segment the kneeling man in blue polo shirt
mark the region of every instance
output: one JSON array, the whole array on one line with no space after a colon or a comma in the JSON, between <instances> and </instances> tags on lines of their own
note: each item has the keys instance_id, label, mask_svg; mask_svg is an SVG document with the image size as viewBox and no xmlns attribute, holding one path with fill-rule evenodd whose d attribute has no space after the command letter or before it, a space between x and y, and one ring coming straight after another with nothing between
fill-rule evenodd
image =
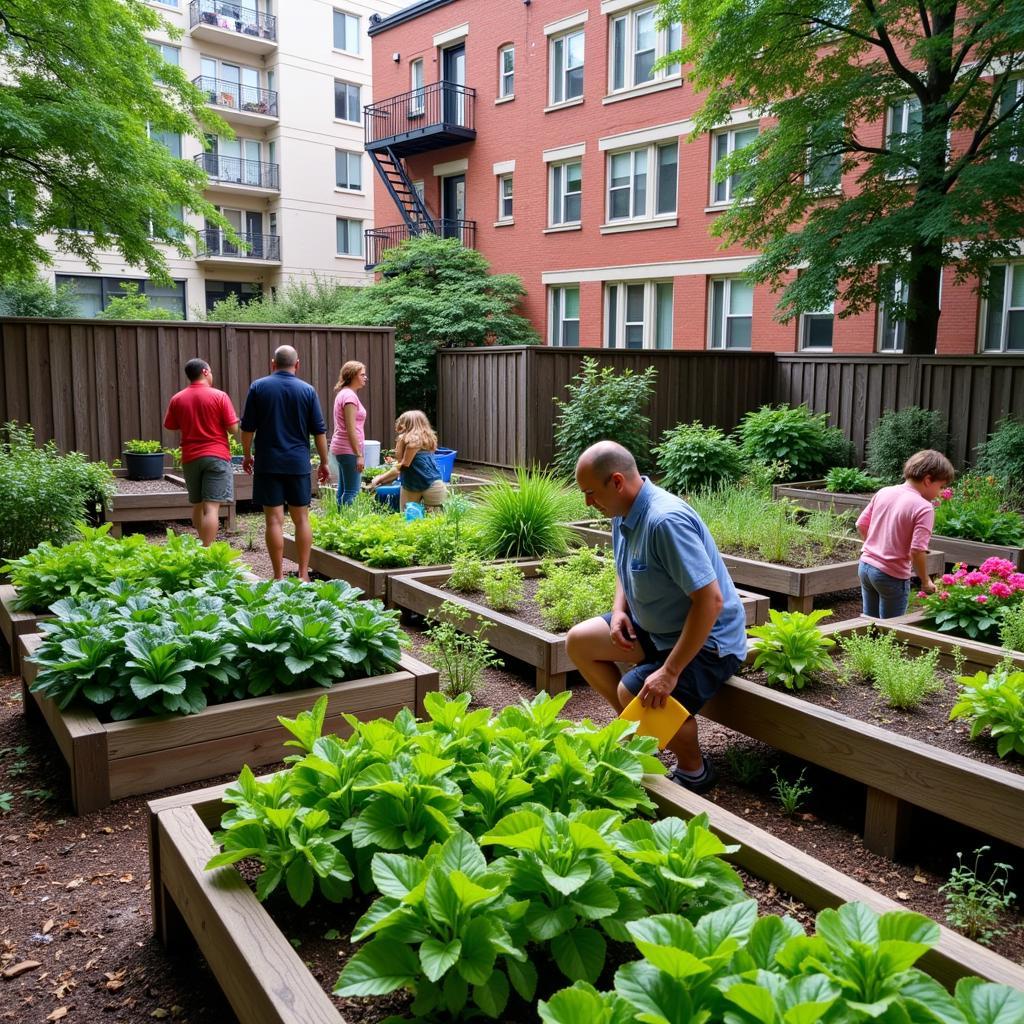
<instances>
[{"instance_id":1,"label":"kneeling man in blue polo shirt","mask_svg":"<svg viewBox=\"0 0 1024 1024\"><path fill-rule=\"evenodd\" d=\"M745 613L738 595L707 526L686 502L654 485L639 473L632 453L612 441L602 441L588 448L578 459L575 478L588 504L611 518L617 582L613 611L574 626L567 636L567 652L589 685L618 712L637 695L647 705L661 707L671 695L692 713L667 745L678 760L671 779L696 793L711 788L716 778L712 763L701 754L695 715L739 667L746 651ZM618 664L634 666L622 676Z\"/></svg>"}]
</instances>

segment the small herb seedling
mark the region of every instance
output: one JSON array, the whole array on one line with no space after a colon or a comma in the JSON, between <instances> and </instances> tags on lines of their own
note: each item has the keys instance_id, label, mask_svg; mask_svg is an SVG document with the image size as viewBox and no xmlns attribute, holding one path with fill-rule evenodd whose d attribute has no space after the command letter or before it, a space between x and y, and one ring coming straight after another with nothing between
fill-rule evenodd
<instances>
[{"instance_id":1,"label":"small herb seedling","mask_svg":"<svg viewBox=\"0 0 1024 1024\"><path fill-rule=\"evenodd\" d=\"M973 867L965 865L961 853L957 854L958 866L953 869L947 882L940 886L938 891L946 896L946 914L948 922L968 938L989 946L993 940L1004 933L998 926L1000 915L1011 907L1016 894L1008 889L1010 866L1004 863L995 863L987 879L980 877L978 871L982 856L991 849L987 845L974 850L975 861Z\"/></svg>"},{"instance_id":2,"label":"small herb seedling","mask_svg":"<svg viewBox=\"0 0 1024 1024\"><path fill-rule=\"evenodd\" d=\"M773 769L772 773L775 780L772 790L787 815L793 816L803 803L806 796L812 793L813 788L804 782L806 768L801 771L797 779L790 781L779 775L778 769Z\"/></svg>"}]
</instances>

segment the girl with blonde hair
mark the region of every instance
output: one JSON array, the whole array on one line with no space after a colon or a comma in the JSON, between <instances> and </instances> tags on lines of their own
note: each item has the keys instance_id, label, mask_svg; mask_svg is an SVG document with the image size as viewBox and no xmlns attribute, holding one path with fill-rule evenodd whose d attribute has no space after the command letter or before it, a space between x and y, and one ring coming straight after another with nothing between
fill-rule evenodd
<instances>
[{"instance_id":1,"label":"girl with blonde hair","mask_svg":"<svg viewBox=\"0 0 1024 1024\"><path fill-rule=\"evenodd\" d=\"M368 486L371 491L400 477L400 507L403 511L408 502L416 501L428 506L436 507L442 505L448 493L435 457L438 446L437 436L425 414L417 409L400 414L395 424L396 438L395 463L391 469L375 478Z\"/></svg>"},{"instance_id":2,"label":"girl with blonde hair","mask_svg":"<svg viewBox=\"0 0 1024 1024\"><path fill-rule=\"evenodd\" d=\"M333 410L334 430L330 445L330 453L334 456L338 469L337 505L353 503L359 491L364 464L364 430L366 410L356 393L366 385L367 377L365 365L354 359L343 364L335 388L336 393Z\"/></svg>"}]
</instances>

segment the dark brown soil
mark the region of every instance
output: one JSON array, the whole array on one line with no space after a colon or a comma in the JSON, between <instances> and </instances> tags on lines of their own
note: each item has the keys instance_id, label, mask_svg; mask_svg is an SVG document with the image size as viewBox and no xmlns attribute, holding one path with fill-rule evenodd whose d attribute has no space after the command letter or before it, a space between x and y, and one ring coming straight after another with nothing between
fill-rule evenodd
<instances>
[{"instance_id":1,"label":"dark brown soil","mask_svg":"<svg viewBox=\"0 0 1024 1024\"><path fill-rule=\"evenodd\" d=\"M859 560L861 545L855 542L842 542L826 553L822 546L814 542L807 541L802 544L793 546L790 557L784 561L771 563L793 568L812 568ZM763 562L767 561L756 548L736 547L722 548L723 552L734 556Z\"/></svg>"},{"instance_id":2,"label":"dark brown soil","mask_svg":"<svg viewBox=\"0 0 1024 1024\"><path fill-rule=\"evenodd\" d=\"M536 596L541 580L537 578L525 578L523 582L523 599L516 609L498 609L488 600L483 592L477 591L464 593L453 591L451 592L478 604L482 605L523 623L559 635L564 635L565 631L556 631L545 623L539 606L536 601Z\"/></svg>"}]
</instances>

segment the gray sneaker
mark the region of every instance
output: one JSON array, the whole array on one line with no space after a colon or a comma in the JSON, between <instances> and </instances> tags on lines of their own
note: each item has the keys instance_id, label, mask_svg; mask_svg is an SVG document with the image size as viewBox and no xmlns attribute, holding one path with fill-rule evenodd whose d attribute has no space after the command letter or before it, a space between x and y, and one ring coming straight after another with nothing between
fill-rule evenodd
<instances>
[{"instance_id":1,"label":"gray sneaker","mask_svg":"<svg viewBox=\"0 0 1024 1024\"><path fill-rule=\"evenodd\" d=\"M703 755L703 775L697 779L691 779L681 774L677 768L668 775L671 780L682 787L698 794L708 791L715 786L718 780L718 775L713 764L707 757Z\"/></svg>"}]
</instances>

